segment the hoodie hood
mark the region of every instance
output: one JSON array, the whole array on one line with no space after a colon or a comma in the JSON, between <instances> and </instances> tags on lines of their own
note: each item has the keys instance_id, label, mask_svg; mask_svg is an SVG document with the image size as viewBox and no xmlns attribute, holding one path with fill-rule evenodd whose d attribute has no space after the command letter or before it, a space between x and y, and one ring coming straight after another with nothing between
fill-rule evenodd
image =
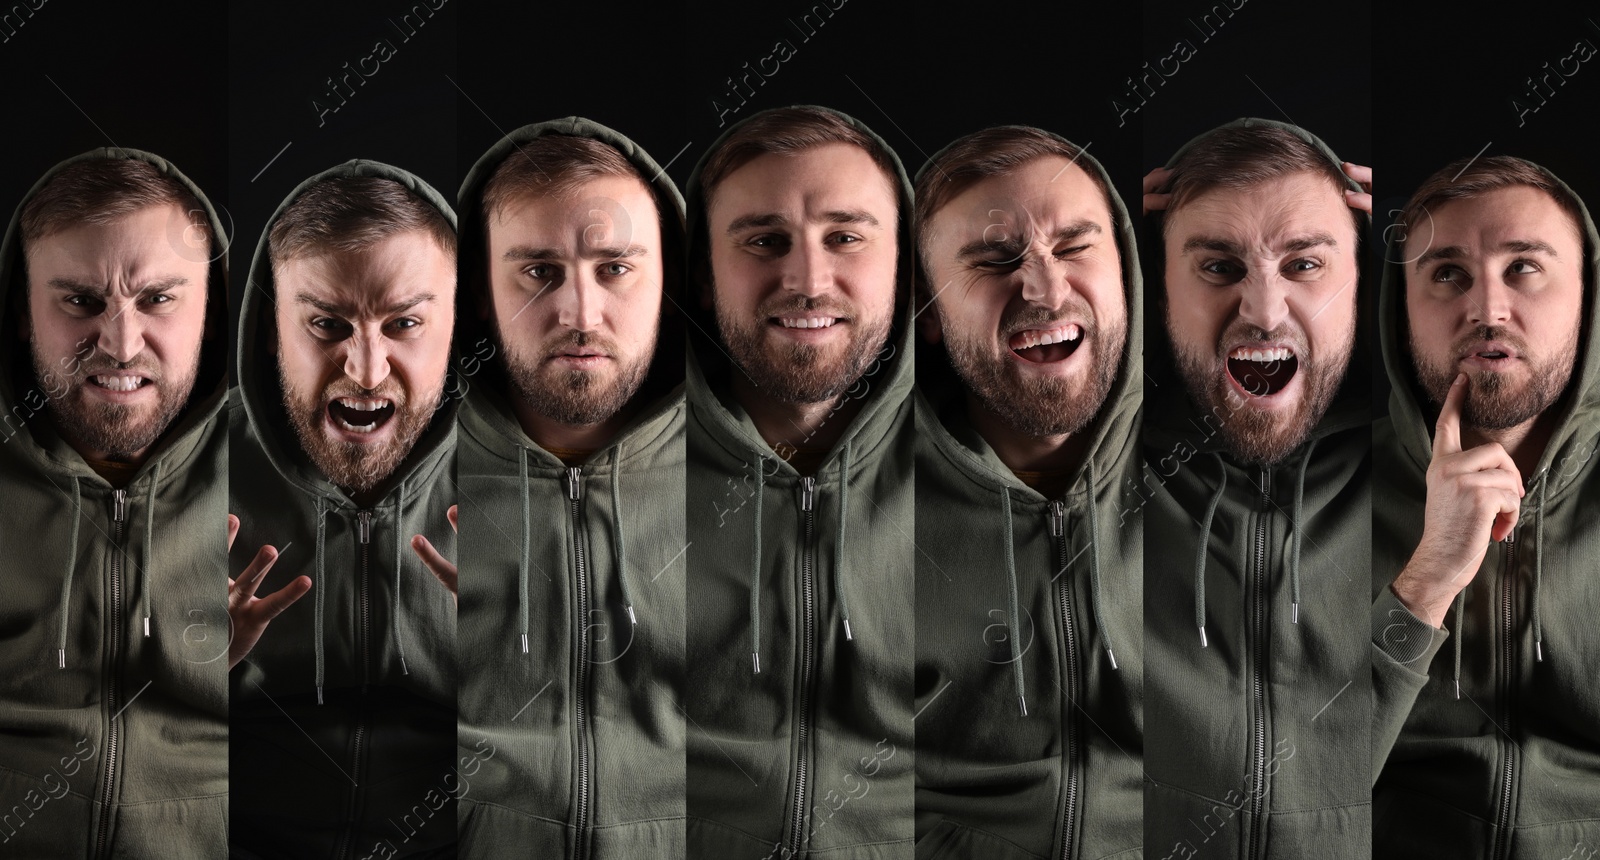
<instances>
[{"instance_id":1,"label":"hoodie hood","mask_svg":"<svg viewBox=\"0 0 1600 860\"><path fill-rule=\"evenodd\" d=\"M204 211L214 238L207 285L206 338L202 343L200 366L186 407L167 429L135 476L135 480L175 453L181 458L193 446L205 427L219 412L226 392L227 264L229 238L212 204L197 186L169 162L152 153L126 148L99 148L60 162L40 178L19 202L0 245L0 331L17 332L22 322L18 315L26 313L26 279L20 217L28 204L52 179L71 166L95 160L122 159L145 161L181 184L195 197ZM105 483L64 440L55 434L48 420L29 420L30 435L9 422L0 433L7 443L20 443L33 463L54 475ZM8 416L30 416L44 408L44 389L35 379L28 344L12 336L9 346L0 351L0 412Z\"/></svg>"},{"instance_id":2,"label":"hoodie hood","mask_svg":"<svg viewBox=\"0 0 1600 860\"><path fill-rule=\"evenodd\" d=\"M1152 313L1147 319L1150 359L1144 368L1151 378L1151 413L1147 433L1152 443L1168 450L1180 442L1202 453L1227 453L1222 437L1200 423L1200 410L1189 398L1165 329L1164 247L1161 240L1160 215L1150 216L1152 241L1147 248L1159 288L1153 293ZM1370 285L1362 250L1365 246L1371 218L1363 213L1358 238L1357 263L1359 272L1356 333L1349 362L1339 391L1305 441L1311 442L1340 431L1367 424L1370 420L1370 357L1372 353L1372 325L1361 312L1372 305L1366 298ZM1197 136L1178 149L1164 166L1171 169L1185 153L1214 132L1225 128L1275 128L1290 132L1318 149L1342 175L1342 160L1319 137L1296 125L1259 118L1242 118ZM1347 177L1345 181L1348 190L1361 191L1360 185Z\"/></svg>"},{"instance_id":3,"label":"hoodie hood","mask_svg":"<svg viewBox=\"0 0 1600 860\"><path fill-rule=\"evenodd\" d=\"M310 188L326 180L354 177L377 177L396 181L440 211L454 229L457 217L449 204L439 193L416 175L389 165L365 160L351 160L317 174L299 184L279 205L266 224L255 249L245 290L237 338L238 393L251 429L276 471L288 482L313 497L349 500L304 454L283 406L275 353L274 314L276 291L269 251L269 237L274 226L293 202ZM391 489L428 461L453 447L456 411L460 399L449 394L459 389L448 378L445 387L447 398L404 462L383 485ZM454 369L457 345L452 348L452 374Z\"/></svg>"},{"instance_id":4,"label":"hoodie hood","mask_svg":"<svg viewBox=\"0 0 1600 860\"><path fill-rule=\"evenodd\" d=\"M663 438L664 427L681 414L683 395L683 252L683 198L672 181L652 157L628 137L598 122L575 116L524 126L504 136L473 165L457 196L460 209L461 285L456 342L465 356L490 355L497 347L489 318L489 289L481 251L487 242L482 201L485 185L504 159L515 156L522 144L551 135L589 138L607 144L623 155L646 178L662 221L664 300L654 357L646 377L631 403L640 411L593 459L603 459L620 447L633 449L641 438ZM513 464L525 453L537 466L562 467L561 461L528 437L519 424L505 395L512 389L500 359L484 361L472 385L463 417L464 427L476 441Z\"/></svg>"},{"instance_id":5,"label":"hoodie hood","mask_svg":"<svg viewBox=\"0 0 1600 860\"><path fill-rule=\"evenodd\" d=\"M858 120L833 109L809 105L801 106L834 113L871 139L892 163L900 211L897 227L896 303L893 322L877 372L869 372L871 387L861 409L825 459L819 471L836 462L844 450L852 448L858 451L882 441L895 425L901 404L913 387L914 369L912 281L914 250L911 228L913 188L900 160L887 143ZM799 474L785 458L776 457L744 410L733 397L728 385L734 362L720 334L714 310L701 307L699 291L710 287L696 283L688 292L684 306L688 315L688 399L708 428L728 451L746 464L770 457L777 473L794 477ZM691 174L686 189L687 206L688 268L692 282L708 263L709 245L705 191L700 180L708 160L738 128L767 112L761 112L733 125L708 148Z\"/></svg>"}]
</instances>

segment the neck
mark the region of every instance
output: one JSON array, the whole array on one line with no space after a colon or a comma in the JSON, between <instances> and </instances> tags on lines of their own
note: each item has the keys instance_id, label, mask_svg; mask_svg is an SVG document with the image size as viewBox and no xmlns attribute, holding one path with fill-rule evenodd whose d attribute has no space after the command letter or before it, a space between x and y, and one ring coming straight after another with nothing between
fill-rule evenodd
<instances>
[{"instance_id":1,"label":"neck","mask_svg":"<svg viewBox=\"0 0 1600 860\"><path fill-rule=\"evenodd\" d=\"M1493 430L1464 426L1461 431L1463 448L1467 449L1491 442L1499 443L1511 457L1525 484L1532 478L1553 434L1558 417L1558 407L1554 405L1530 420L1510 428Z\"/></svg>"},{"instance_id":2,"label":"neck","mask_svg":"<svg viewBox=\"0 0 1600 860\"><path fill-rule=\"evenodd\" d=\"M557 422L537 412L520 398L514 398L513 410L520 426L528 436L542 447L590 451L605 447L625 425L636 410L631 402L608 418L596 423L576 425Z\"/></svg>"},{"instance_id":3,"label":"neck","mask_svg":"<svg viewBox=\"0 0 1600 860\"><path fill-rule=\"evenodd\" d=\"M58 424L52 422L62 440L85 460L126 464L136 468L141 467L153 452L156 442L135 452L116 452L94 449L82 441L63 431Z\"/></svg>"},{"instance_id":4,"label":"neck","mask_svg":"<svg viewBox=\"0 0 1600 860\"><path fill-rule=\"evenodd\" d=\"M1086 454L1087 440L1084 434L1054 434L1040 437L1023 434L1008 426L986 408L969 392L966 396L969 419L979 434L992 447L1000 461L1013 471L1067 471L1077 469Z\"/></svg>"},{"instance_id":5,"label":"neck","mask_svg":"<svg viewBox=\"0 0 1600 860\"><path fill-rule=\"evenodd\" d=\"M860 410L863 400L842 395L833 399L814 403L793 403L774 399L765 395L743 374L735 373L731 382L732 393L750 417L762 439L776 451L784 447L812 450L828 450L841 437L853 418Z\"/></svg>"}]
</instances>

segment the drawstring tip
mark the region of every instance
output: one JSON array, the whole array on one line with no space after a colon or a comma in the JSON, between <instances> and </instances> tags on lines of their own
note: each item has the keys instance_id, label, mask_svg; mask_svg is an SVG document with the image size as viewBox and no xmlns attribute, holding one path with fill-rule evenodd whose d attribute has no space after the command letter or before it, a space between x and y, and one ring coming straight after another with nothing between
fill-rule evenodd
<instances>
[{"instance_id":1,"label":"drawstring tip","mask_svg":"<svg viewBox=\"0 0 1600 860\"><path fill-rule=\"evenodd\" d=\"M408 675L409 673L404 657L400 656L399 660L400 660L402 668L402 674Z\"/></svg>"},{"instance_id":2,"label":"drawstring tip","mask_svg":"<svg viewBox=\"0 0 1600 860\"><path fill-rule=\"evenodd\" d=\"M146 615L143 620L143 629L145 638L150 638L150 618Z\"/></svg>"},{"instance_id":3,"label":"drawstring tip","mask_svg":"<svg viewBox=\"0 0 1600 860\"><path fill-rule=\"evenodd\" d=\"M1455 699L1458 700L1461 698L1460 687L1460 681L1456 679L1455 684Z\"/></svg>"},{"instance_id":4,"label":"drawstring tip","mask_svg":"<svg viewBox=\"0 0 1600 860\"><path fill-rule=\"evenodd\" d=\"M848 640L853 640L853 636L848 618L844 618L843 621L843 625L847 641Z\"/></svg>"},{"instance_id":5,"label":"drawstring tip","mask_svg":"<svg viewBox=\"0 0 1600 860\"><path fill-rule=\"evenodd\" d=\"M1298 624L1298 613L1299 605L1297 601L1291 604L1292 613L1291 613L1292 623Z\"/></svg>"},{"instance_id":6,"label":"drawstring tip","mask_svg":"<svg viewBox=\"0 0 1600 860\"><path fill-rule=\"evenodd\" d=\"M637 621L634 609L631 604L626 604L625 609L629 617L632 626L637 626Z\"/></svg>"},{"instance_id":7,"label":"drawstring tip","mask_svg":"<svg viewBox=\"0 0 1600 860\"><path fill-rule=\"evenodd\" d=\"M527 654L529 651L528 635L525 633L521 635L521 647L522 653Z\"/></svg>"},{"instance_id":8,"label":"drawstring tip","mask_svg":"<svg viewBox=\"0 0 1600 860\"><path fill-rule=\"evenodd\" d=\"M320 705L324 704L323 695L323 687L319 684L317 687L317 703Z\"/></svg>"},{"instance_id":9,"label":"drawstring tip","mask_svg":"<svg viewBox=\"0 0 1600 860\"><path fill-rule=\"evenodd\" d=\"M1113 651L1108 646L1106 650L1112 670L1118 670L1119 668L1115 659Z\"/></svg>"},{"instance_id":10,"label":"drawstring tip","mask_svg":"<svg viewBox=\"0 0 1600 860\"><path fill-rule=\"evenodd\" d=\"M1020 715L1024 717L1028 716L1028 709L1027 711L1025 696L1019 695Z\"/></svg>"},{"instance_id":11,"label":"drawstring tip","mask_svg":"<svg viewBox=\"0 0 1600 860\"><path fill-rule=\"evenodd\" d=\"M1200 626L1199 631L1201 642L1203 648L1208 647L1208 643L1204 626Z\"/></svg>"},{"instance_id":12,"label":"drawstring tip","mask_svg":"<svg viewBox=\"0 0 1600 860\"><path fill-rule=\"evenodd\" d=\"M1535 645L1536 653L1536 659L1539 663L1543 661L1542 652L1542 642L1536 641Z\"/></svg>"},{"instance_id":13,"label":"drawstring tip","mask_svg":"<svg viewBox=\"0 0 1600 860\"><path fill-rule=\"evenodd\" d=\"M760 674L761 671L758 651L752 653L753 661L753 674Z\"/></svg>"},{"instance_id":14,"label":"drawstring tip","mask_svg":"<svg viewBox=\"0 0 1600 860\"><path fill-rule=\"evenodd\" d=\"M63 669L65 668L65 649L58 649L58 668Z\"/></svg>"}]
</instances>

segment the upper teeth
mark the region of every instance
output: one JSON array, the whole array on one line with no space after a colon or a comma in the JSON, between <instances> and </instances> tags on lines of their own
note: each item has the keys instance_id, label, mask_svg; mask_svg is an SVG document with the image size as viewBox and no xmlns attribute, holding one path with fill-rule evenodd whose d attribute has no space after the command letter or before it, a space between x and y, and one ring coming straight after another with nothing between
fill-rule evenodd
<instances>
[{"instance_id":1,"label":"upper teeth","mask_svg":"<svg viewBox=\"0 0 1600 860\"><path fill-rule=\"evenodd\" d=\"M1045 330L1031 330L1022 332L1014 338L1014 349L1022 349L1076 340L1081 336L1081 328L1075 324L1069 324L1063 327Z\"/></svg>"},{"instance_id":2,"label":"upper teeth","mask_svg":"<svg viewBox=\"0 0 1600 860\"><path fill-rule=\"evenodd\" d=\"M831 326L836 322L836 318L826 317L780 317L779 321L782 326L793 328L819 328Z\"/></svg>"},{"instance_id":3,"label":"upper teeth","mask_svg":"<svg viewBox=\"0 0 1600 860\"><path fill-rule=\"evenodd\" d=\"M136 376L93 376L94 381L102 387L117 391L131 391L137 389L143 380Z\"/></svg>"},{"instance_id":4,"label":"upper teeth","mask_svg":"<svg viewBox=\"0 0 1600 860\"><path fill-rule=\"evenodd\" d=\"M343 397L335 399L339 404L347 408L359 411L375 411L385 407L390 403L386 400L381 399L371 400L362 400Z\"/></svg>"},{"instance_id":5,"label":"upper teeth","mask_svg":"<svg viewBox=\"0 0 1600 860\"><path fill-rule=\"evenodd\" d=\"M1287 348L1281 347L1262 349L1249 349L1241 347L1232 351L1229 357L1233 359L1262 362L1285 361L1293 357L1292 351Z\"/></svg>"}]
</instances>

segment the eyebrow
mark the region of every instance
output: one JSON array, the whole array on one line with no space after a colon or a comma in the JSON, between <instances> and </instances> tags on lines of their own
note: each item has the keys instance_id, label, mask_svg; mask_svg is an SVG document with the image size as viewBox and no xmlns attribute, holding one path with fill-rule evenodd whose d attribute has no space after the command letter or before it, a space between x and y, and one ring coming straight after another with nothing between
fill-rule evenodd
<instances>
[{"instance_id":1,"label":"eyebrow","mask_svg":"<svg viewBox=\"0 0 1600 860\"><path fill-rule=\"evenodd\" d=\"M791 223L785 215L778 213L762 213L742 216L733 220L725 232L730 235L752 227L765 227L786 226ZM867 211L856 209L854 210L833 210L823 213L821 219L824 223L843 224L863 224L875 227L881 226L879 220Z\"/></svg>"},{"instance_id":2,"label":"eyebrow","mask_svg":"<svg viewBox=\"0 0 1600 860\"><path fill-rule=\"evenodd\" d=\"M309 305L327 314L339 316L354 316L347 307L325 301L305 292L300 292L295 295L296 302ZM381 315L389 315L403 312L423 303L434 301L438 298L433 293L422 293L379 309Z\"/></svg>"},{"instance_id":3,"label":"eyebrow","mask_svg":"<svg viewBox=\"0 0 1600 860\"><path fill-rule=\"evenodd\" d=\"M76 293L85 293L104 298L111 292L106 285L80 282L65 278L52 278L46 283L49 287L61 292ZM189 284L189 279L182 276L173 276L146 284L136 289L136 295L166 290Z\"/></svg>"},{"instance_id":4,"label":"eyebrow","mask_svg":"<svg viewBox=\"0 0 1600 860\"><path fill-rule=\"evenodd\" d=\"M1182 251L1186 254L1194 250L1208 250L1238 256L1246 256L1243 246L1226 239L1214 237L1198 236L1185 241ZM1325 232L1316 232L1291 238L1280 247L1283 252L1295 252L1302 251L1315 247L1338 247L1338 242L1332 234Z\"/></svg>"},{"instance_id":5,"label":"eyebrow","mask_svg":"<svg viewBox=\"0 0 1600 860\"><path fill-rule=\"evenodd\" d=\"M996 242L980 238L964 245L956 252L956 259L963 260L975 256L996 251L1020 254L1024 243L1019 236ZM1100 225L1087 219L1081 219L1065 225L1051 236L1053 243L1075 240L1089 233L1102 234L1103 230Z\"/></svg>"},{"instance_id":6,"label":"eyebrow","mask_svg":"<svg viewBox=\"0 0 1600 860\"><path fill-rule=\"evenodd\" d=\"M1554 247L1542 241L1536 240L1508 240L1493 250L1508 251L1514 253L1542 253L1554 258L1559 259ZM1420 271L1428 263L1438 260L1451 260L1462 259L1468 255L1462 246L1446 246L1430 250L1419 257L1415 264L1415 270Z\"/></svg>"},{"instance_id":7,"label":"eyebrow","mask_svg":"<svg viewBox=\"0 0 1600 860\"><path fill-rule=\"evenodd\" d=\"M565 253L553 248L539 248L527 246L513 246L506 251L502 258L507 261L532 262L559 260L565 257ZM608 246L589 249L586 257L609 259L624 259L648 255L648 249L642 245L632 244L627 246Z\"/></svg>"}]
</instances>

